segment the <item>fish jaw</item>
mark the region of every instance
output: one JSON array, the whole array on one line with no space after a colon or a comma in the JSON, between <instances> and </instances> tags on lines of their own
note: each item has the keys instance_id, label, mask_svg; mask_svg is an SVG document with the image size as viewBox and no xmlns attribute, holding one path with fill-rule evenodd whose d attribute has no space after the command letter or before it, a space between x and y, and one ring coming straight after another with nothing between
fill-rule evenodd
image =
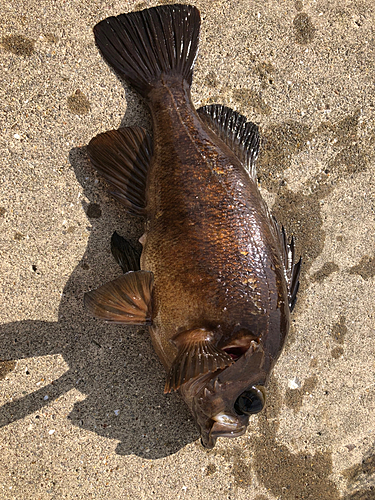
<instances>
[{"instance_id":1,"label":"fish jaw","mask_svg":"<svg viewBox=\"0 0 375 500\"><path fill-rule=\"evenodd\" d=\"M204 447L210 449L214 447L218 437L234 438L243 435L246 431L249 421L249 415L236 412L235 404L238 398L248 389L258 387L265 393L264 388L269 374L264 365L271 366L265 360L265 354L261 344L254 343L234 364L220 371L203 375L182 385L179 391L185 401L189 407L201 434L201 442Z\"/></svg>"},{"instance_id":2,"label":"fish jaw","mask_svg":"<svg viewBox=\"0 0 375 500\"><path fill-rule=\"evenodd\" d=\"M242 416L226 413L223 411L214 416L212 425L210 429L201 430L201 442L204 447L208 449L214 448L218 437L234 438L243 435L246 431L249 419L249 416Z\"/></svg>"}]
</instances>

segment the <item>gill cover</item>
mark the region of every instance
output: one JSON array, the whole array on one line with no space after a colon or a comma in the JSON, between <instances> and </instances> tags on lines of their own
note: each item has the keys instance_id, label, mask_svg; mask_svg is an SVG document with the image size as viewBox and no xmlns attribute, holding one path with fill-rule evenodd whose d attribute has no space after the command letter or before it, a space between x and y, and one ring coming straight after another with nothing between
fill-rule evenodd
<instances>
[{"instance_id":1,"label":"gill cover","mask_svg":"<svg viewBox=\"0 0 375 500\"><path fill-rule=\"evenodd\" d=\"M173 337L172 342L177 348L178 352L168 374L164 392L167 393L177 389L182 385L200 375L226 368L234 363L232 357L224 351L216 347L215 334L204 328L198 328L182 332Z\"/></svg>"}]
</instances>

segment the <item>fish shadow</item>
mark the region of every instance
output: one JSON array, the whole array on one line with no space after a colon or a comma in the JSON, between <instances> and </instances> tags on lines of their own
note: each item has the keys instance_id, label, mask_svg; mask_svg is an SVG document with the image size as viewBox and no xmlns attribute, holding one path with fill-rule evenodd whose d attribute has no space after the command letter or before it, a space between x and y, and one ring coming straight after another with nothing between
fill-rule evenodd
<instances>
[{"instance_id":1,"label":"fish shadow","mask_svg":"<svg viewBox=\"0 0 375 500\"><path fill-rule=\"evenodd\" d=\"M177 394L163 395L165 372L152 347L151 340L145 328L106 324L89 316L83 305L83 293L121 275L121 271L110 253L110 238L115 230L135 244L143 232L143 222L139 218L125 214L123 208L107 194L107 186L95 173L89 163L86 154L86 147L72 149L69 154L69 160L88 202L82 204L91 224L87 247L81 261L74 270L64 288L59 308L58 322L36 321L22 321L5 324L0 329L0 359L6 361L60 354L70 368L65 373L50 384L14 401L10 401L0 408L0 428L33 414L38 418L39 411L73 389L80 391L84 398L76 403L67 418L74 426L94 432L98 435L119 441L115 452L121 455L133 454L150 459L156 459L173 454L199 437L189 411Z\"/></svg>"}]
</instances>

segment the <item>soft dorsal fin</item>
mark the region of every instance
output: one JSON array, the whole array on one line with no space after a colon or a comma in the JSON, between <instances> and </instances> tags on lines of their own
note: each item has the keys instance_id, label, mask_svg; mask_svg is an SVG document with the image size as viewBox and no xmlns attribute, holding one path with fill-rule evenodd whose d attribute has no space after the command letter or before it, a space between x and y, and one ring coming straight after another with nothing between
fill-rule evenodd
<instances>
[{"instance_id":1,"label":"soft dorsal fin","mask_svg":"<svg viewBox=\"0 0 375 500\"><path fill-rule=\"evenodd\" d=\"M142 127L128 127L109 131L98 135L91 140L87 149L88 155L95 168L101 173L108 183L116 189L112 193L127 209L130 212L137 215L145 215L145 192L147 173L152 154L152 143L149 135Z\"/></svg>"},{"instance_id":2,"label":"soft dorsal fin","mask_svg":"<svg viewBox=\"0 0 375 500\"><path fill-rule=\"evenodd\" d=\"M255 162L258 155L260 140L258 126L251 122L248 122L244 116L233 110L222 105L214 104L215 105L203 106L197 110L201 119L228 145L244 165L251 177L255 180L256 175Z\"/></svg>"},{"instance_id":3,"label":"soft dorsal fin","mask_svg":"<svg viewBox=\"0 0 375 500\"><path fill-rule=\"evenodd\" d=\"M199 375L223 369L234 363L232 357L224 351L216 347L215 337L214 333L204 328L197 328L180 333L173 337L172 341L178 349L178 353L168 373L164 391L166 393L176 390L183 384Z\"/></svg>"},{"instance_id":4,"label":"soft dorsal fin","mask_svg":"<svg viewBox=\"0 0 375 500\"><path fill-rule=\"evenodd\" d=\"M152 298L153 274L148 271L140 271L134 272L130 271L122 276L102 286L95 290L85 293L84 298L84 304L87 309L94 317L105 320L109 322L138 325L151 325L151 320Z\"/></svg>"},{"instance_id":5,"label":"soft dorsal fin","mask_svg":"<svg viewBox=\"0 0 375 500\"><path fill-rule=\"evenodd\" d=\"M297 294L299 287L299 278L302 261L301 256L297 262L295 262L295 255L294 238L292 237L289 244L284 227L279 225L274 215L272 218L283 254L283 260L288 289L289 307L291 312L293 311L297 298Z\"/></svg>"}]
</instances>

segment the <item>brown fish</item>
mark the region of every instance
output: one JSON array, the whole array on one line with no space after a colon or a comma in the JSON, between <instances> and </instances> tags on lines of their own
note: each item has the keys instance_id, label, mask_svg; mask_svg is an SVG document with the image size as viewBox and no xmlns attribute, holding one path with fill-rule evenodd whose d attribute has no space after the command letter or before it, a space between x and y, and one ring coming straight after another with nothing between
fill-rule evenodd
<instances>
[{"instance_id":1,"label":"brown fish","mask_svg":"<svg viewBox=\"0 0 375 500\"><path fill-rule=\"evenodd\" d=\"M259 149L258 128L235 111L220 105L211 105L195 110L190 95L193 67L198 48L200 17L197 8L187 5L166 5L105 19L94 27L97 45L110 66L145 98L152 113L153 139L140 127L121 128L98 135L89 144L88 153L92 163L114 188L114 194L130 212L146 216L146 230L140 241L143 246L140 264L119 278L85 295L85 305L95 317L118 323L149 325L153 345L168 374L164 392L178 390L190 409L200 430L203 445L212 449L218 436L235 437L245 433L250 414L259 412L265 404L265 387L271 371L282 349L289 327L289 316L296 300L300 262L294 263L293 239L289 245L284 232L270 215L257 187L254 163Z\"/></svg>"}]
</instances>

